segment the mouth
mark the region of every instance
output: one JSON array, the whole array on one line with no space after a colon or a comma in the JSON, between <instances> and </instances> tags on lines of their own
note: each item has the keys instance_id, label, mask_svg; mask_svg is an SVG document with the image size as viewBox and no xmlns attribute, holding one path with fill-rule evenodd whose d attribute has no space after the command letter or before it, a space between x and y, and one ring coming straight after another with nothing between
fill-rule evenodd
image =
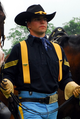
<instances>
[{"instance_id":1,"label":"mouth","mask_svg":"<svg viewBox=\"0 0 80 119\"><path fill-rule=\"evenodd\" d=\"M47 28L44 26L39 26L42 28Z\"/></svg>"}]
</instances>

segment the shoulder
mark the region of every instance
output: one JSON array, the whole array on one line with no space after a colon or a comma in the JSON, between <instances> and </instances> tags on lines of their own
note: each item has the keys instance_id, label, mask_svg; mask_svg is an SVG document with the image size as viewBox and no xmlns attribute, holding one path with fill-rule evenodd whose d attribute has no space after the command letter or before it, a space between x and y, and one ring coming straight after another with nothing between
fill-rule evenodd
<instances>
[{"instance_id":1,"label":"shoulder","mask_svg":"<svg viewBox=\"0 0 80 119\"><path fill-rule=\"evenodd\" d=\"M17 44L12 47L12 51L10 52L16 51L17 53L20 49L20 43Z\"/></svg>"},{"instance_id":2,"label":"shoulder","mask_svg":"<svg viewBox=\"0 0 80 119\"><path fill-rule=\"evenodd\" d=\"M18 58L21 52L20 47L20 43L19 43L15 45L14 45L11 50L10 56L13 57L14 57Z\"/></svg>"},{"instance_id":3,"label":"shoulder","mask_svg":"<svg viewBox=\"0 0 80 119\"><path fill-rule=\"evenodd\" d=\"M58 43L52 42L51 43L56 50L61 50L63 53L63 49Z\"/></svg>"}]
</instances>

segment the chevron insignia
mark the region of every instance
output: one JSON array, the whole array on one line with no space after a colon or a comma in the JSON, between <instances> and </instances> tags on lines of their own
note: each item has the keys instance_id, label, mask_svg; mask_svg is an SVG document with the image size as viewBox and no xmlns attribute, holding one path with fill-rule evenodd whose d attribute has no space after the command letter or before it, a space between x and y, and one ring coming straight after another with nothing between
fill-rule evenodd
<instances>
[{"instance_id":1,"label":"chevron insignia","mask_svg":"<svg viewBox=\"0 0 80 119\"><path fill-rule=\"evenodd\" d=\"M70 67L69 62L64 59L64 65L68 66L69 67Z\"/></svg>"}]
</instances>

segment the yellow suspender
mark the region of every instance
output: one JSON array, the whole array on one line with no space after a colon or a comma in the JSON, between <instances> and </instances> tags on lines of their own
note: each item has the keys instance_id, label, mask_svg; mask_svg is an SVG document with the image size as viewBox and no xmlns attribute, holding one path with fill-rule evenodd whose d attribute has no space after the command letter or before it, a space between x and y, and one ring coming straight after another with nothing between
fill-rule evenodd
<instances>
[{"instance_id":1,"label":"yellow suspender","mask_svg":"<svg viewBox=\"0 0 80 119\"><path fill-rule=\"evenodd\" d=\"M23 73L23 77L24 83L30 83L30 72L29 68L28 55L28 51L26 42L24 40L20 42L21 48L21 53L22 63Z\"/></svg>"},{"instance_id":2,"label":"yellow suspender","mask_svg":"<svg viewBox=\"0 0 80 119\"><path fill-rule=\"evenodd\" d=\"M20 42L21 48L21 53L22 61L23 75L24 83L31 83L30 80L30 73L28 59L28 51L26 42L24 40ZM59 61L59 72L58 81L61 81L62 79L62 52L60 46L56 43L51 42L53 45L57 54ZM27 75L26 76L26 74L27 74Z\"/></svg>"},{"instance_id":3,"label":"yellow suspender","mask_svg":"<svg viewBox=\"0 0 80 119\"><path fill-rule=\"evenodd\" d=\"M53 45L57 54L59 61L59 70L58 81L61 81L62 79L62 54L61 47L56 43L51 42Z\"/></svg>"}]
</instances>

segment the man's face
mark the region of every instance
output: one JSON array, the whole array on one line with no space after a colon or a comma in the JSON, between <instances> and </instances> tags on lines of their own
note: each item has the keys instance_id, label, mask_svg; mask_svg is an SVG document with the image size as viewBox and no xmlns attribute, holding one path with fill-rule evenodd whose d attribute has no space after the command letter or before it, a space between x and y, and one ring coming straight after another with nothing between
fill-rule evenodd
<instances>
[{"instance_id":1,"label":"man's face","mask_svg":"<svg viewBox=\"0 0 80 119\"><path fill-rule=\"evenodd\" d=\"M33 35L37 37L44 37L45 35L45 33L47 29L47 20L44 16L41 16L33 18L32 17L31 22L28 22L27 25L30 31L31 35Z\"/></svg>"}]
</instances>

